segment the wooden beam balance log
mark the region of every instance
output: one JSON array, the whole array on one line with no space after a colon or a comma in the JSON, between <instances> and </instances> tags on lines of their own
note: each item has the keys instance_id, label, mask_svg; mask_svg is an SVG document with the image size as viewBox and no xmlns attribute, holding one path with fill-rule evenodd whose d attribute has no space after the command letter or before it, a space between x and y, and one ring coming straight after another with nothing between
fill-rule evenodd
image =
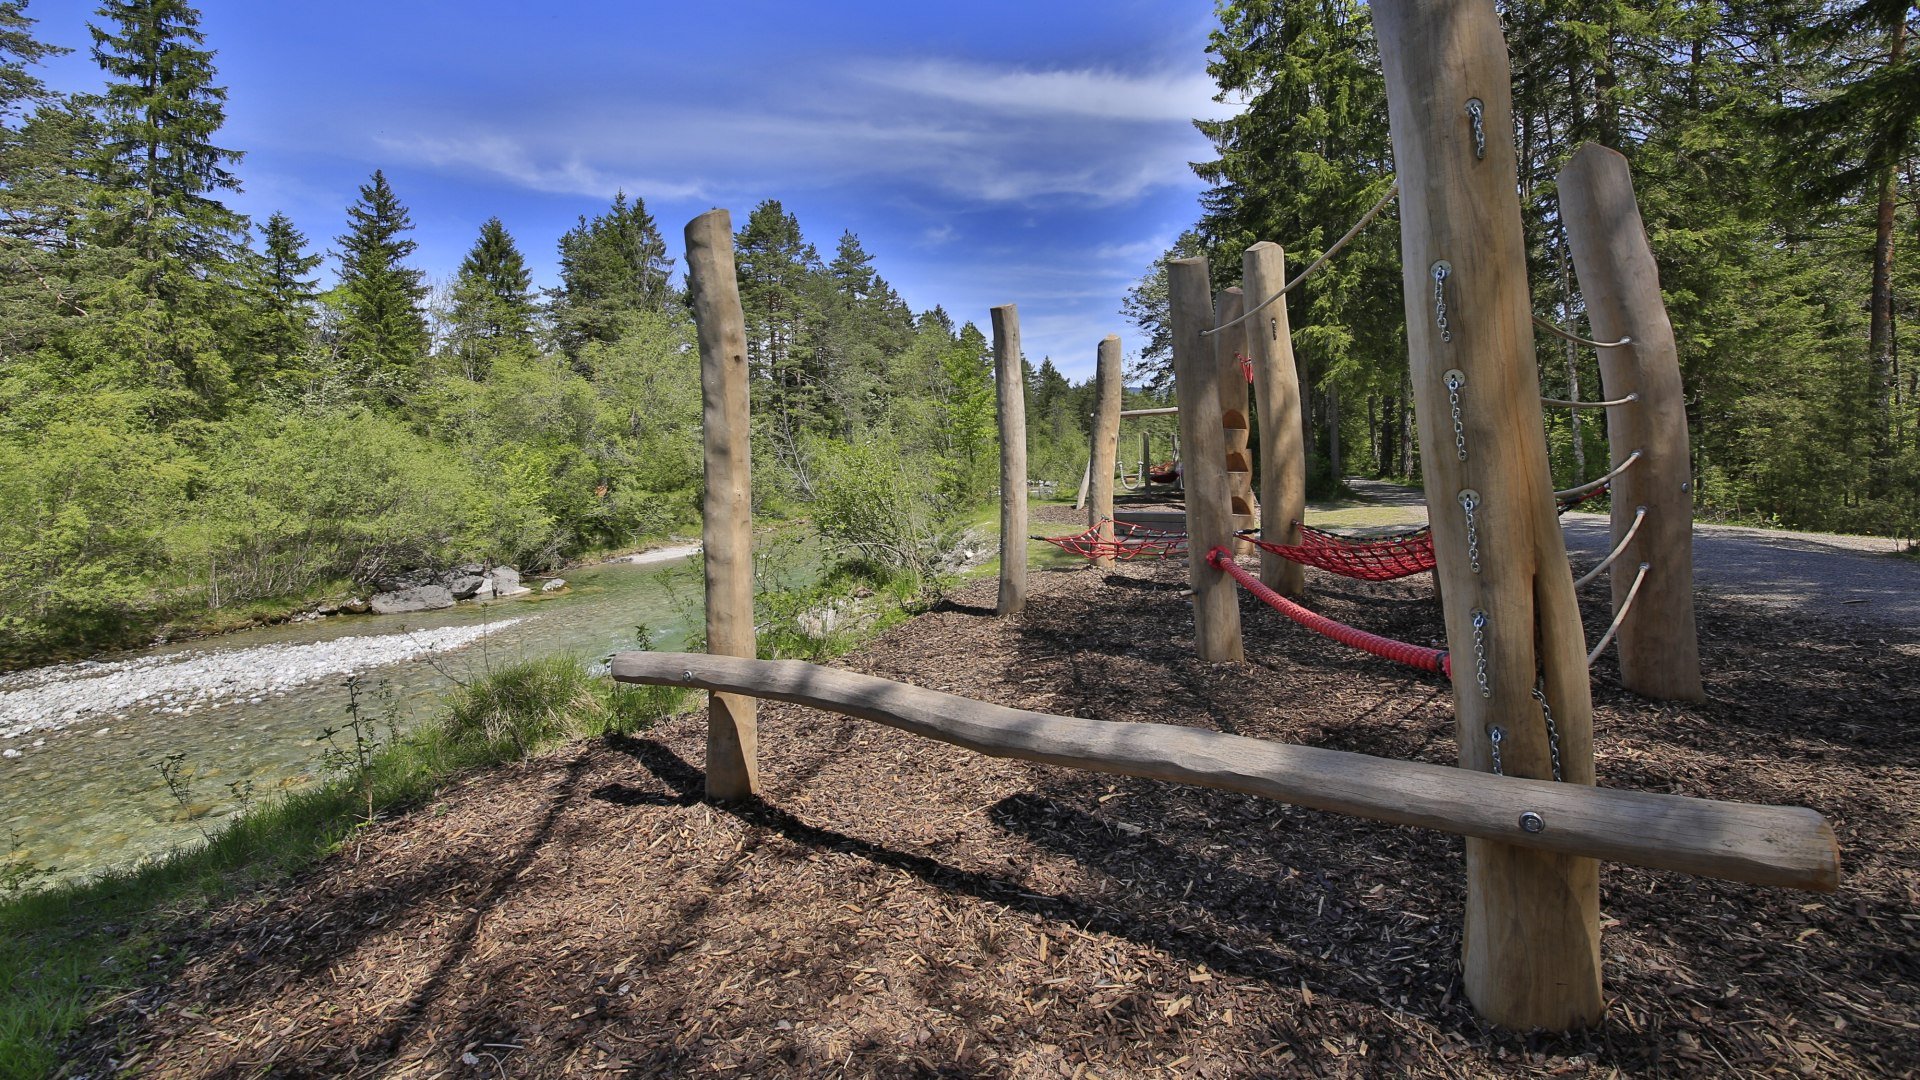
<instances>
[{"instance_id":1,"label":"wooden beam balance log","mask_svg":"<svg viewBox=\"0 0 1920 1080\"><path fill-rule=\"evenodd\" d=\"M1242 362L1247 350L1247 331L1241 319L1245 311L1243 289L1237 286L1222 290L1215 295L1215 329L1212 335L1221 407L1221 425L1231 522L1236 539L1232 547L1235 556L1252 558L1260 552L1251 541L1236 538L1240 531L1258 528L1260 523L1253 488L1252 456L1249 444L1251 435L1247 369Z\"/></svg>"},{"instance_id":2,"label":"wooden beam balance log","mask_svg":"<svg viewBox=\"0 0 1920 1080\"><path fill-rule=\"evenodd\" d=\"M1017 306L1010 304L991 308L1001 466L1000 567L996 614L1003 616L1024 612L1028 590L1027 567L1028 520L1025 403Z\"/></svg>"},{"instance_id":3,"label":"wooden beam balance log","mask_svg":"<svg viewBox=\"0 0 1920 1080\"><path fill-rule=\"evenodd\" d=\"M1607 411L1606 423L1612 463L1617 467L1637 451L1642 459L1611 482L1611 534L1615 547L1626 543L1619 565L1629 569L1611 577L1614 611L1620 612L1634 581L1633 568L1647 564L1647 580L1617 631L1621 684L1644 696L1663 700L1704 701L1693 596L1691 467L1684 395L1673 331L1660 290L1659 275L1636 203L1627 159L1611 149L1587 142L1559 174L1559 198L1581 292L1596 341L1630 341L1626 346L1597 349L1604 398L1619 400L1635 394L1638 399ZM1647 510L1641 528L1628 539L1639 508Z\"/></svg>"},{"instance_id":4,"label":"wooden beam balance log","mask_svg":"<svg viewBox=\"0 0 1920 1080\"><path fill-rule=\"evenodd\" d=\"M1252 362L1255 381L1254 397L1260 420L1260 526L1263 540L1286 545L1301 544L1300 525L1305 515L1305 464L1299 380L1291 342L1286 299L1282 296L1257 313L1247 333L1247 354ZM1255 304L1281 291L1286 279L1285 255L1282 247L1264 240L1249 247L1243 257L1243 286ZM1296 600L1305 594L1304 566L1263 549L1260 553L1261 581L1282 595Z\"/></svg>"},{"instance_id":5,"label":"wooden beam balance log","mask_svg":"<svg viewBox=\"0 0 1920 1080\"><path fill-rule=\"evenodd\" d=\"M1244 660L1237 591L1233 579L1207 563L1207 553L1216 546L1232 548L1233 539L1216 359L1211 344L1202 332L1215 325L1207 262L1203 257L1167 261L1173 351L1180 436L1185 453L1176 450L1182 463L1189 551L1189 577L1193 596L1196 650L1200 659L1213 662Z\"/></svg>"},{"instance_id":6,"label":"wooden beam balance log","mask_svg":"<svg viewBox=\"0 0 1920 1080\"><path fill-rule=\"evenodd\" d=\"M1383 62L1400 196L1404 300L1428 506L1455 682L1456 734L1464 769L1542 779L1560 775L1568 788L1593 784L1591 701L1583 632L1554 501L1544 437L1512 134L1511 72L1495 6L1485 0L1377 0L1371 6ZM1592 1025L1603 1016L1597 865L1591 858L1483 837L1466 842L1467 901L1463 940L1463 985L1480 1015L1503 1027L1561 1030Z\"/></svg>"},{"instance_id":7,"label":"wooden beam balance log","mask_svg":"<svg viewBox=\"0 0 1920 1080\"><path fill-rule=\"evenodd\" d=\"M697 327L701 372L705 490L703 498L703 537L707 642L711 653L751 658L757 654L753 613L754 566L752 558L749 391L744 318L738 291L729 212L718 208L693 219L685 228L688 287ZM753 698L716 692L710 696L706 788L708 797L725 802L758 795L756 702Z\"/></svg>"},{"instance_id":8,"label":"wooden beam balance log","mask_svg":"<svg viewBox=\"0 0 1920 1080\"><path fill-rule=\"evenodd\" d=\"M1113 543L1114 492L1118 437L1123 403L1123 372L1121 339L1116 335L1107 335L1097 346L1096 405L1090 446L1088 524L1099 528L1098 539L1103 545ZM1094 560L1094 566L1104 569L1112 568L1116 560L1110 555L1101 555Z\"/></svg>"},{"instance_id":9,"label":"wooden beam balance log","mask_svg":"<svg viewBox=\"0 0 1920 1080\"><path fill-rule=\"evenodd\" d=\"M1491 840L1532 850L1619 862L1753 884L1831 892L1839 885L1838 851L1832 831L1820 814L1807 808L1754 805L1489 775L1456 768L1262 740L1190 727L1093 720L1009 708L861 674L795 661L763 661L689 653L627 652L612 657L612 676L616 681L698 688L779 700L873 721L984 754L1245 793L1305 807Z\"/></svg>"}]
</instances>

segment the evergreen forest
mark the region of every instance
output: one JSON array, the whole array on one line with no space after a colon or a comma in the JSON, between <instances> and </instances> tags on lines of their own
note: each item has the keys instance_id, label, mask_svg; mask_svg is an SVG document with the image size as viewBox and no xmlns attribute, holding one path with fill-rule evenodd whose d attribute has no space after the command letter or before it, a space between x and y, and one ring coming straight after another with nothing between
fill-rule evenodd
<instances>
[{"instance_id":1,"label":"evergreen forest","mask_svg":"<svg viewBox=\"0 0 1920 1080\"><path fill-rule=\"evenodd\" d=\"M0 657L13 664L145 641L164 624L272 608L467 559L545 569L696 527L701 483L699 378L674 242L635 192L619 192L559 237L514 238L498 218L474 222L473 244L450 281L432 282L417 268L407 196L374 170L330 236L308 237L283 213L249 221L226 205L244 177L244 150L222 140L226 95L196 11L186 0L101 0L89 44L102 78L95 93L54 93L35 72L58 48L39 39L26 0L0 0L0 494ZM1728 520L1910 536L1920 530L1920 371L1911 360L1920 270L1897 253L1920 242L1920 72L1908 48L1914 10L1886 0L1558 0L1500 3L1514 60L1515 128L1538 314L1579 332L1582 306L1555 208L1554 174L1579 144L1594 139L1628 154L1662 274L1686 380L1699 512ZM754 379L756 507L809 520L845 553L910 576L932 567L942 531L990 496L998 475L990 342L938 307L913 312L850 230L825 255L775 199L735 219L737 263ZM1361 0L1253 0L1220 3L1207 69L1236 116L1197 123L1216 155L1193 166L1208 189L1175 254L1208 254L1224 286L1254 240L1282 242L1296 266L1317 256L1388 189L1393 171L1378 53ZM1312 413L1311 455L1323 489L1344 475L1419 476L1392 208L1288 301ZM1044 358L1027 376L1031 472L1071 489L1082 476L1091 392ZM1164 275L1150 268L1122 305L1143 397L1169 391ZM1594 413L1548 418L1556 478L1567 484L1605 470L1605 435ZM1558 398L1599 396L1592 352L1542 337L1542 390ZM535 289L522 243L556 244L558 284Z\"/></svg>"},{"instance_id":2,"label":"evergreen forest","mask_svg":"<svg viewBox=\"0 0 1920 1080\"><path fill-rule=\"evenodd\" d=\"M1897 254L1920 244L1920 67L1910 45L1917 9L1900 0L1499 0L1513 71L1515 142L1536 315L1583 334L1582 304L1558 210L1555 177L1575 149L1592 140L1627 155L1677 338L1687 398L1697 511L1706 519L1909 537L1920 533L1920 367L1913 362L1920 267ZM1231 119L1196 122L1217 154L1193 167L1208 185L1199 217L1168 255L1209 255L1219 286L1233 284L1244 248L1261 239L1283 244L1294 268L1319 256L1390 189L1394 173L1378 48L1363 0L1232 0L1218 4L1208 66L1221 100L1241 107ZM1310 400L1309 449L1321 488L1344 475L1417 476L1418 448L1410 401L1395 213L1393 207L1288 299L1296 352ZM1606 471L1605 431L1595 413L1550 409L1548 434L1559 487ZM1594 351L1542 334L1537 348L1543 394L1554 398L1600 399ZM1167 379L1164 273L1148 271L1125 304L1146 332L1145 375Z\"/></svg>"}]
</instances>

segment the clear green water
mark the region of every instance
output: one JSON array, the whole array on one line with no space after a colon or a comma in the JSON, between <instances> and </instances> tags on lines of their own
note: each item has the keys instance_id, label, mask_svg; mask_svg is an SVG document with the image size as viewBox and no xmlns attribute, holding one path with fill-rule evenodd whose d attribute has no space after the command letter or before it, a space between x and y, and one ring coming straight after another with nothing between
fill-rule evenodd
<instances>
[{"instance_id":1,"label":"clear green water","mask_svg":"<svg viewBox=\"0 0 1920 1080\"><path fill-rule=\"evenodd\" d=\"M160 700L85 719L71 727L7 741L23 755L0 763L0 854L54 869L61 879L127 866L216 832L244 804L243 792L258 800L324 779L322 729L344 721L348 697L340 676L299 685L257 702L241 699L179 715ZM700 618L701 581L688 560L648 565L612 563L567 572L569 591L407 615L343 617L263 628L204 641L158 647L134 656L172 659L437 628L494 624L494 631L461 648L361 671L362 709L407 727L427 717L448 690L504 663L565 652L592 661L635 644L635 624L646 624L658 649L682 645L690 620ZM170 755L179 755L176 790L170 790L160 767Z\"/></svg>"}]
</instances>

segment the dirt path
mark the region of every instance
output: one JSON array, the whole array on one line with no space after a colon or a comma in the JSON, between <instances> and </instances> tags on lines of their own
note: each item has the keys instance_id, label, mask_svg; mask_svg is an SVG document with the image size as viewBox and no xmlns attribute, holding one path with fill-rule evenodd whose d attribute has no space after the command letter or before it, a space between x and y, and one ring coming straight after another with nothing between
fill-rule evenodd
<instances>
[{"instance_id":1,"label":"dirt path","mask_svg":"<svg viewBox=\"0 0 1920 1080\"><path fill-rule=\"evenodd\" d=\"M1886 538L1785 531L1696 523L1694 537L1695 582L1700 589L1724 597L1756 603L1769 608L1874 624L1920 634L1920 562L1896 557L1901 542ZM1575 511L1563 517L1569 552L1581 558L1583 568L1607 554L1611 546L1607 516ZM1424 496L1420 489L1367 480L1350 479L1347 484L1368 503L1404 510L1407 522L1425 521Z\"/></svg>"}]
</instances>

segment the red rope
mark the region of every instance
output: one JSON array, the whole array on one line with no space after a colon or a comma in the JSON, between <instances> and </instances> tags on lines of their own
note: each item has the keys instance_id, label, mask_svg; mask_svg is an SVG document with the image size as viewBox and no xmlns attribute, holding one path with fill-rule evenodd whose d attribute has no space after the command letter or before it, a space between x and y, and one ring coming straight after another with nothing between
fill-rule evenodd
<instances>
[{"instance_id":1,"label":"red rope","mask_svg":"<svg viewBox=\"0 0 1920 1080\"><path fill-rule=\"evenodd\" d=\"M1127 561L1146 555L1161 558L1185 556L1189 549L1186 534L1162 532L1111 519L1104 520L1078 534L1057 537L1037 536L1033 538L1053 544L1063 550L1089 559L1106 558ZM1112 525L1115 537L1109 541L1101 537L1102 526Z\"/></svg>"},{"instance_id":2,"label":"red rope","mask_svg":"<svg viewBox=\"0 0 1920 1080\"><path fill-rule=\"evenodd\" d=\"M1209 564L1233 577L1241 586L1276 610L1309 630L1356 649L1421 670L1443 674L1451 678L1450 656L1446 651L1413 645L1357 629L1308 610L1279 595L1237 564L1225 548L1215 547L1208 554Z\"/></svg>"}]
</instances>

